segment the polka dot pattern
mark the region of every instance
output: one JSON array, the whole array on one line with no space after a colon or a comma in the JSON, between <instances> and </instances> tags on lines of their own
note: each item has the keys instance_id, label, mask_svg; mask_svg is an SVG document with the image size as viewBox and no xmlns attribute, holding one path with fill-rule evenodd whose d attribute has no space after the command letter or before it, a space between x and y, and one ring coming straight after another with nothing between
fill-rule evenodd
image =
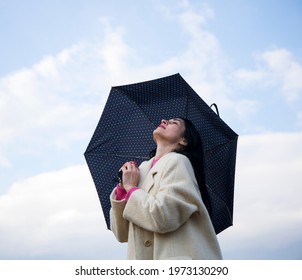
<instances>
[{"instance_id":1,"label":"polka dot pattern","mask_svg":"<svg viewBox=\"0 0 302 280\"><path fill-rule=\"evenodd\" d=\"M115 178L118 170L124 162L133 160L139 163L149 158L149 153L155 146L152 136L153 131L163 118L184 117L191 120L199 132L203 141L205 158L205 172L206 182L211 198L213 213L211 217L216 233L220 232L232 224L233 216L233 205L236 152L238 135L210 108L178 73L164 78L133 84L114 87L111 90L99 122L88 146L84 154L95 184L108 228L110 224L109 218L110 204L109 196L116 184Z\"/></svg>"}]
</instances>

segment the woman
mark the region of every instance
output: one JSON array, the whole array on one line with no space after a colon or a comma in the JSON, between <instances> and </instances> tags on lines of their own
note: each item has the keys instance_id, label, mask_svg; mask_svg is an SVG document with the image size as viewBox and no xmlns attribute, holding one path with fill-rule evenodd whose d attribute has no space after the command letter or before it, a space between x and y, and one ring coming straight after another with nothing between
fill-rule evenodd
<instances>
[{"instance_id":1,"label":"woman","mask_svg":"<svg viewBox=\"0 0 302 280\"><path fill-rule=\"evenodd\" d=\"M198 133L190 121L182 118L175 118L170 120L162 120L161 124L154 130L153 137L157 147L151 159L142 163L139 168L134 162L127 162L122 166L123 176L122 182L114 189L110 197L112 207L110 212L111 228L119 242L128 242L128 259L222 259L220 248L209 216L210 206L208 202L204 184L204 175L197 170L203 170L202 155L202 144Z\"/></svg>"}]
</instances>

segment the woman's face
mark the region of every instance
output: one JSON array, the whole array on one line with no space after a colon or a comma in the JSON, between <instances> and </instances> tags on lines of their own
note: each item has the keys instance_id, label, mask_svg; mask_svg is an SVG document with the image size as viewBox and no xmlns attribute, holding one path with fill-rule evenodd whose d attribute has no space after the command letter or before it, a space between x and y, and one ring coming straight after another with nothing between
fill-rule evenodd
<instances>
[{"instance_id":1,"label":"woman's face","mask_svg":"<svg viewBox=\"0 0 302 280\"><path fill-rule=\"evenodd\" d=\"M172 118L174 119L167 120L163 119L158 127L154 130L153 135L154 140L156 141L160 139L164 140L170 144L179 144L179 143L184 141L184 137L183 137L185 130L185 124L183 120L179 118Z\"/></svg>"}]
</instances>

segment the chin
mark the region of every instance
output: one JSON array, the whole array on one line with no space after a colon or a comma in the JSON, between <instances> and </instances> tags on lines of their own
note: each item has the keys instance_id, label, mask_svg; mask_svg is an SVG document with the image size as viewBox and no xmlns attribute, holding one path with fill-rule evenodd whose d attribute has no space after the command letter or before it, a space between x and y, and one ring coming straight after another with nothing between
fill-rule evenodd
<instances>
[{"instance_id":1,"label":"chin","mask_svg":"<svg viewBox=\"0 0 302 280\"><path fill-rule=\"evenodd\" d=\"M153 139L155 143L157 138L160 134L160 133L156 128L153 132Z\"/></svg>"}]
</instances>

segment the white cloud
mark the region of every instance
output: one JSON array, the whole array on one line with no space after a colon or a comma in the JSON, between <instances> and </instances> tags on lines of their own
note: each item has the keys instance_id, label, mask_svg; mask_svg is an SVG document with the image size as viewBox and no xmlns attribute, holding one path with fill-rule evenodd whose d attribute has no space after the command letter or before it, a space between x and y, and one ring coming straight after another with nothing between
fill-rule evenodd
<instances>
[{"instance_id":1,"label":"white cloud","mask_svg":"<svg viewBox=\"0 0 302 280\"><path fill-rule=\"evenodd\" d=\"M6 194L0 196L0 242L1 246L0 259L54 258L69 258L73 259L90 258L108 259L113 258L125 258L125 248L118 243L111 232L107 230L96 191L88 170L87 166L73 166L62 170L45 173L14 183ZM119 250L119 254L113 254L114 250Z\"/></svg>"},{"instance_id":2,"label":"white cloud","mask_svg":"<svg viewBox=\"0 0 302 280\"><path fill-rule=\"evenodd\" d=\"M22 140L22 144L15 145L15 153L21 153L25 150L29 153L50 150L68 149L72 144L83 140L87 142L104 105L111 86L141 81L179 72L185 77L190 77L190 82L195 90L200 93L206 102L217 102L227 108L232 108L235 103L227 97L229 89L226 84L224 76L227 63L219 45L218 39L204 28L205 21L213 17L213 11L204 5L200 13L196 12L188 3L181 11L174 14L174 18L187 34L189 39L186 47L179 55L166 58L160 62L156 61L152 64L142 64L143 58L139 57L131 43L126 42L126 29L121 27L113 27L105 17L100 19L105 36L98 41L81 42L63 50L55 55L45 57L30 68L22 69L0 79L0 123L1 165L7 167L12 160L8 151L13 143Z\"/></svg>"},{"instance_id":3,"label":"white cloud","mask_svg":"<svg viewBox=\"0 0 302 280\"><path fill-rule=\"evenodd\" d=\"M122 259L126 258L126 246L118 243L111 232L106 229L96 191L88 170L87 166L74 166L57 171L42 174L22 180L13 184L6 194L0 196L0 243L1 247L0 258L77 258ZM302 140L302 133L284 134L271 134L244 136L239 138L238 154L236 175L235 196L234 226L218 235L225 258L298 258L295 253L285 251L296 242L301 242L302 227L301 184L302 149L300 144ZM277 256L273 254L274 250L281 250ZM257 254L253 251L258 248Z\"/></svg>"},{"instance_id":4,"label":"white cloud","mask_svg":"<svg viewBox=\"0 0 302 280\"><path fill-rule=\"evenodd\" d=\"M163 6L163 10L167 17L176 21L188 38L186 47L176 55L154 65L149 66L147 73L152 72L164 75L172 72L179 71L192 87L204 100L208 104L216 103L224 120L231 123L241 122L244 131L263 131L263 128L255 127L249 120L250 116L255 116L261 107L261 100L260 102L254 94L249 96L242 94L242 88L238 89L238 79L233 78L234 69L226 54L223 49L218 38L213 33L208 30L207 25L211 20L215 19L215 13L208 5L200 4L198 8L194 7L187 1L181 1L182 7L176 13L173 9Z\"/></svg>"},{"instance_id":5,"label":"white cloud","mask_svg":"<svg viewBox=\"0 0 302 280\"><path fill-rule=\"evenodd\" d=\"M239 137L238 155L235 191L235 204L234 227L227 230L221 234L221 238L226 255L249 258L301 258L301 253L298 257L295 252L288 252L287 250L296 243L302 242L302 213L301 198L302 194L301 183L302 149L300 144L302 140L302 133L283 134L273 133L268 134L245 136ZM278 254L273 253L279 250Z\"/></svg>"},{"instance_id":6,"label":"white cloud","mask_svg":"<svg viewBox=\"0 0 302 280\"><path fill-rule=\"evenodd\" d=\"M235 76L242 82L249 84L256 83L262 86L280 89L286 101L291 102L295 101L301 98L302 92L302 82L301 78L302 74L302 65L297 59L289 50L281 48L272 50L266 51L262 53L257 56L258 66L256 70L242 69L236 71Z\"/></svg>"},{"instance_id":7,"label":"white cloud","mask_svg":"<svg viewBox=\"0 0 302 280\"><path fill-rule=\"evenodd\" d=\"M30 68L21 70L0 79L0 139L2 160L0 162L1 166L9 166L5 163L11 161L9 149L14 145L14 153L21 153L25 150L31 150L31 146L35 150L44 149L67 149L72 143L86 139L90 136L95 124L92 120L97 120L101 111L101 107L105 102L110 86L102 76L104 71L100 62L99 45L82 43L64 50L56 55L46 57ZM22 145L13 144L21 140L22 138Z\"/></svg>"},{"instance_id":8,"label":"white cloud","mask_svg":"<svg viewBox=\"0 0 302 280\"><path fill-rule=\"evenodd\" d=\"M128 64L130 60L134 58L134 53L131 54L131 49L124 40L124 36L125 32L124 28L120 27L113 29L110 23L107 19L103 18L100 20L103 25L105 29L105 36L101 47L99 51L101 61L104 65L104 72L108 73L112 83L118 79L120 79L123 75L127 76Z\"/></svg>"},{"instance_id":9,"label":"white cloud","mask_svg":"<svg viewBox=\"0 0 302 280\"><path fill-rule=\"evenodd\" d=\"M259 103L254 96L250 100L247 96L241 98L233 92L239 81L249 82L280 87L288 100L296 100L301 93L301 65L289 51L284 49L277 49L260 54L258 59L259 65L256 70L242 69L236 72L237 80L229 80L233 70L223 50L217 37L206 28L206 24L215 17L215 13L209 6L202 4L193 7L189 1L180 1L178 6L173 8L161 4L161 11L169 20L173 20L180 31L186 34L187 41L183 48L179 50L177 55L173 55L155 63L144 63L144 58L139 56L135 46L131 45L131 31L121 26L113 27L108 18L100 18L101 27L104 31L104 37L97 41L81 42L63 50L56 55L46 57L30 68L22 69L10 75L0 79L0 122L1 166L9 166L12 160L8 152L10 145L18 139L22 139L23 145L16 145L19 150L25 147L30 150L28 143L34 141L36 147L46 148L59 149L68 149L72 143L88 139L99 116L108 94L111 85L135 82L173 73L180 72L207 103L217 102L224 115L242 120L258 111Z\"/></svg>"},{"instance_id":10,"label":"white cloud","mask_svg":"<svg viewBox=\"0 0 302 280\"><path fill-rule=\"evenodd\" d=\"M215 83L224 84L223 74L228 66L226 58L221 48L218 38L212 33L205 28L206 22L214 17L214 11L207 6L203 5L201 9L197 12L193 7L188 6L176 15L176 19L184 31L189 37L188 43L186 49L178 57L179 65L176 66L188 73L193 81L198 81L209 85L215 89Z\"/></svg>"}]
</instances>

